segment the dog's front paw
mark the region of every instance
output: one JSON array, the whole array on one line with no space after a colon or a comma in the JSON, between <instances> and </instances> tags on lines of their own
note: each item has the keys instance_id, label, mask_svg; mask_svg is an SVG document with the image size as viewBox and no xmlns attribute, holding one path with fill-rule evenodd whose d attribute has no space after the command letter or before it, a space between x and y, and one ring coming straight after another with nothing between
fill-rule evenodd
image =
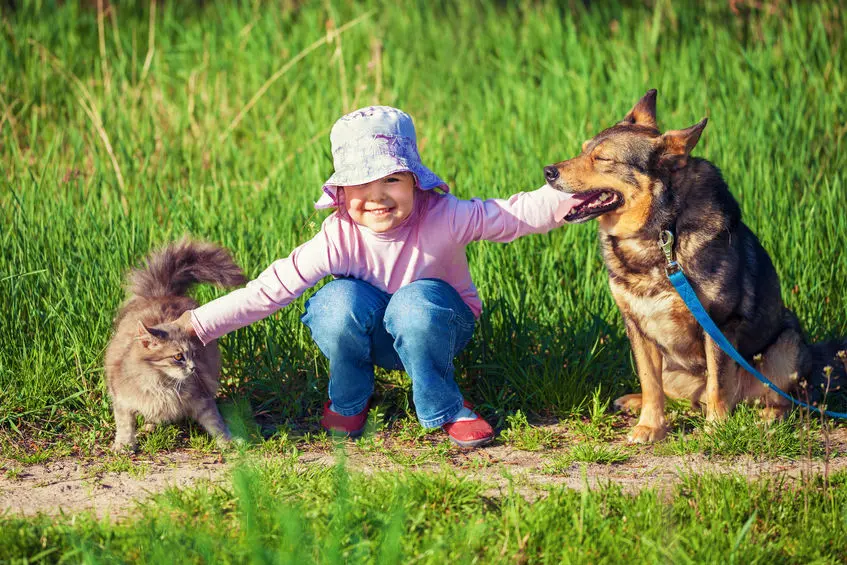
<instances>
[{"instance_id":1,"label":"dog's front paw","mask_svg":"<svg viewBox=\"0 0 847 565\"><path fill-rule=\"evenodd\" d=\"M613 402L613 406L616 411L635 413L640 411L642 407L642 394L628 394L618 398Z\"/></svg>"},{"instance_id":2,"label":"dog's front paw","mask_svg":"<svg viewBox=\"0 0 847 565\"><path fill-rule=\"evenodd\" d=\"M713 404L706 404L705 417L707 423L715 423L723 421L728 417L729 413L725 403L722 400Z\"/></svg>"},{"instance_id":3,"label":"dog's front paw","mask_svg":"<svg viewBox=\"0 0 847 565\"><path fill-rule=\"evenodd\" d=\"M627 438L630 443L638 443L642 444L651 443L664 439L667 434L667 426L651 426L640 424L634 427L628 435Z\"/></svg>"}]
</instances>

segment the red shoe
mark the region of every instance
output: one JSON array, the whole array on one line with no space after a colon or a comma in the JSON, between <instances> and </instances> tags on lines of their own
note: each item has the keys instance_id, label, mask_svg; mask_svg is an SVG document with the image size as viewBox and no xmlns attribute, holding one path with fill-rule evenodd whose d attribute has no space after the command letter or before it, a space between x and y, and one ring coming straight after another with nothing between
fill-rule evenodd
<instances>
[{"instance_id":1,"label":"red shoe","mask_svg":"<svg viewBox=\"0 0 847 565\"><path fill-rule=\"evenodd\" d=\"M330 409L331 401L327 401L324 406L321 424L324 429L332 434L342 435L352 438L357 438L363 433L367 419L370 402L363 411L358 414L350 416L344 416L335 412Z\"/></svg>"},{"instance_id":2,"label":"red shoe","mask_svg":"<svg viewBox=\"0 0 847 565\"><path fill-rule=\"evenodd\" d=\"M442 426L452 441L461 447L470 448L481 446L491 442L494 438L494 429L480 416L474 411L475 419L448 423ZM469 409L474 408L468 401L464 401L464 406Z\"/></svg>"}]
</instances>

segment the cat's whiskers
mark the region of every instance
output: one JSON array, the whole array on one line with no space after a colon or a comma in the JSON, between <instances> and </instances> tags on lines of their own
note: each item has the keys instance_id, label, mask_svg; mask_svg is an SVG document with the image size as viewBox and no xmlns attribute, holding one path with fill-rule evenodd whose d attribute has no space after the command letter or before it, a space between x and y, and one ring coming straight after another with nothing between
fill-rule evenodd
<instances>
[{"instance_id":1,"label":"cat's whiskers","mask_svg":"<svg viewBox=\"0 0 847 565\"><path fill-rule=\"evenodd\" d=\"M186 379L181 379L177 381L177 383L175 389L176 394L178 399L182 399L181 395L182 389L184 385Z\"/></svg>"}]
</instances>

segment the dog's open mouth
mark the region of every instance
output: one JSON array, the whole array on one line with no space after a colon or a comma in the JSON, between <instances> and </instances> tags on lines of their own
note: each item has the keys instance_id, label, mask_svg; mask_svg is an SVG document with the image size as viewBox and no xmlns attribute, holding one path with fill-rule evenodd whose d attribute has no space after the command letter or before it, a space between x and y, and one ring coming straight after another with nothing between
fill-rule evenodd
<instances>
[{"instance_id":1,"label":"dog's open mouth","mask_svg":"<svg viewBox=\"0 0 847 565\"><path fill-rule=\"evenodd\" d=\"M574 194L574 198L579 201L564 217L565 221L569 223L580 223L597 217L607 212L617 208L623 204L623 196L618 191L602 189L587 192Z\"/></svg>"}]
</instances>

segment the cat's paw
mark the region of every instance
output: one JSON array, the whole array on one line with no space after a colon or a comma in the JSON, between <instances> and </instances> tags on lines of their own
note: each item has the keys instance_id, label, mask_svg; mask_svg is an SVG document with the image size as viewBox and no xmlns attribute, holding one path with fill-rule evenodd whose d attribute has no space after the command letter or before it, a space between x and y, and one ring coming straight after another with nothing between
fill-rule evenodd
<instances>
[{"instance_id":1,"label":"cat's paw","mask_svg":"<svg viewBox=\"0 0 847 565\"><path fill-rule=\"evenodd\" d=\"M115 440L111 446L111 450L116 453L131 453L136 451L137 447L137 442L133 440Z\"/></svg>"},{"instance_id":2,"label":"cat's paw","mask_svg":"<svg viewBox=\"0 0 847 565\"><path fill-rule=\"evenodd\" d=\"M215 441L218 448L222 450L229 450L243 447L249 444L247 441L240 437L233 437L228 434L226 435L219 435L215 437Z\"/></svg>"}]
</instances>

